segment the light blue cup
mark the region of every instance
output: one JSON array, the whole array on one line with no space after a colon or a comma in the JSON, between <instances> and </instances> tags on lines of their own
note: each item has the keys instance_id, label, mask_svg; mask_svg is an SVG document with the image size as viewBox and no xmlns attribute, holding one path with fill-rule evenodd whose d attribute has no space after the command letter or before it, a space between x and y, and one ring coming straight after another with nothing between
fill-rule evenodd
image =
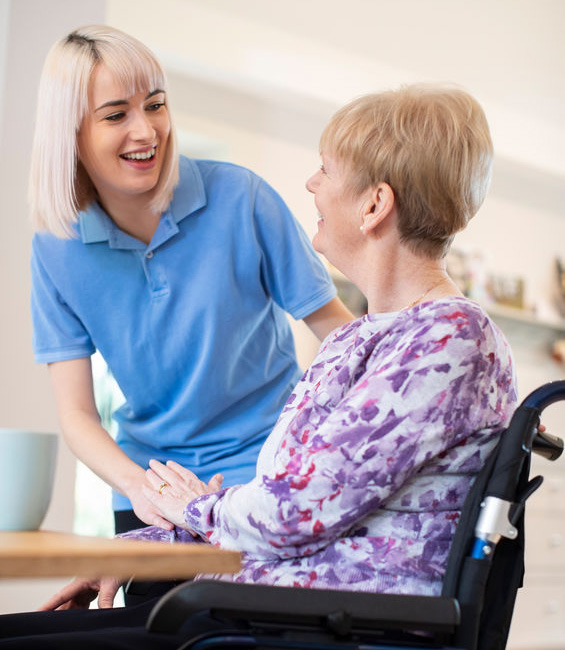
<instances>
[{"instance_id":1,"label":"light blue cup","mask_svg":"<svg viewBox=\"0 0 565 650\"><path fill-rule=\"evenodd\" d=\"M41 525L47 511L51 498L55 472L58 435L51 433L44 433L21 430L0 428L0 530L11 531L37 530Z\"/></svg>"}]
</instances>

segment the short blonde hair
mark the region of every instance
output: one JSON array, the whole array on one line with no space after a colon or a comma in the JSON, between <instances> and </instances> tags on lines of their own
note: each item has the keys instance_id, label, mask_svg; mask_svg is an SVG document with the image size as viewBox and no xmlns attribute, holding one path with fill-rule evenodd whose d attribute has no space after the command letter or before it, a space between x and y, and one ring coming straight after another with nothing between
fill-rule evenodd
<instances>
[{"instance_id":1,"label":"short blonde hair","mask_svg":"<svg viewBox=\"0 0 565 650\"><path fill-rule=\"evenodd\" d=\"M403 87L397 90L364 96L351 102L335 114L321 135L320 150L334 156L345 164L348 171L348 188L355 196L380 182L387 182L394 191L399 217L399 230L402 240L416 253L427 257L438 258L445 256L456 232L464 228L481 206L490 185L493 149L486 117L478 102L465 91L454 87L417 84Z\"/></svg>"},{"instance_id":2,"label":"short blonde hair","mask_svg":"<svg viewBox=\"0 0 565 650\"><path fill-rule=\"evenodd\" d=\"M74 236L73 224L77 221L79 211L85 208L96 196L95 189L78 158L77 136L83 119L89 108L88 93L90 80L96 66L103 63L130 94L159 88L166 91L166 79L163 69L151 51L138 40L119 30L103 25L91 25L77 29L54 44L46 58L39 87L37 112L30 173L29 196L32 222L36 230L46 230L60 237L69 238ZM172 124L164 159L164 163L151 207L156 214L165 210L171 200L178 177L178 159L175 133Z\"/></svg>"}]
</instances>

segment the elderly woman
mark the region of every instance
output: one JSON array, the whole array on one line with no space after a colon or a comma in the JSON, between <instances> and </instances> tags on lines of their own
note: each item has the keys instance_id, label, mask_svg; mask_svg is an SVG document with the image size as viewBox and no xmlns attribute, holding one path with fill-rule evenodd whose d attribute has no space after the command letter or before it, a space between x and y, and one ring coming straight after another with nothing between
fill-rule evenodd
<instances>
[{"instance_id":1,"label":"elderly woman","mask_svg":"<svg viewBox=\"0 0 565 650\"><path fill-rule=\"evenodd\" d=\"M454 234L476 213L487 191L493 150L485 117L475 99L459 89L414 86L358 99L336 113L321 137L322 166L306 183L314 197L319 219L313 245L366 294L370 313L333 331L293 392L258 458L256 477L250 483L216 491L177 464L152 461L143 493L164 518L176 524L173 532L151 527L127 536L190 542L195 534L198 541L244 552L243 570L234 577L218 576L222 579L277 585L392 593L439 594L447 557L465 495L515 407L516 395L511 355L504 337L478 304L464 298L446 273L444 258ZM171 647L180 640L149 636L140 628L113 630L127 619L142 623L147 610L126 611L87 612L72 619L63 614L34 614L34 627L42 615L47 621L38 636L24 636L23 621L10 623L3 647L47 647L45 639L91 647ZM104 605L111 603L117 584L106 578L101 581L76 581L47 603L46 609L74 607L100 592ZM95 618L104 629L80 633L80 625ZM186 625L193 631L214 623L192 620ZM42 634L53 630L56 616L60 633Z\"/></svg>"}]
</instances>

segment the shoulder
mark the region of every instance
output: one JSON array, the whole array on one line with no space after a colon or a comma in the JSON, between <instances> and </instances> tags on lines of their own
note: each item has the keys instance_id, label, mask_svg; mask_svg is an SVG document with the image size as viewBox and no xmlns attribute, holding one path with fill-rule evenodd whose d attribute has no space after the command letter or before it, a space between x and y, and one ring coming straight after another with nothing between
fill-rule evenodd
<instances>
[{"instance_id":1,"label":"shoulder","mask_svg":"<svg viewBox=\"0 0 565 650\"><path fill-rule=\"evenodd\" d=\"M500 330L481 305L471 300L461 297L453 297L428 302L402 313L397 322L399 327L407 332L411 332L414 336L429 337L434 337L443 333L457 340L470 340L475 342L487 340L505 342L504 336Z\"/></svg>"},{"instance_id":2,"label":"shoulder","mask_svg":"<svg viewBox=\"0 0 565 650\"><path fill-rule=\"evenodd\" d=\"M405 358L413 359L415 368L439 368L448 373L455 373L468 378L471 382L484 381L500 381L508 386L515 384L513 356L509 345L504 335L487 313L477 302L463 298L448 298L425 303L413 310L409 310L402 315L403 326L406 328L402 350Z\"/></svg>"},{"instance_id":3,"label":"shoulder","mask_svg":"<svg viewBox=\"0 0 565 650\"><path fill-rule=\"evenodd\" d=\"M180 174L181 180L190 178L191 173L188 169L192 168L192 174L196 173L201 180L207 194L218 191L224 191L232 196L245 195L251 202L261 205L265 204L270 207L275 204L285 206L284 202L277 191L260 175L248 168L231 162L199 159L189 159L181 156L180 165Z\"/></svg>"},{"instance_id":4,"label":"shoulder","mask_svg":"<svg viewBox=\"0 0 565 650\"><path fill-rule=\"evenodd\" d=\"M511 350L503 334L480 305L465 298L446 298L421 304L414 308L398 313L386 331L373 339L369 364L384 364L395 371L400 368L404 373L415 371L425 374L427 368L439 369L443 371L466 372L474 367L481 368L487 365L495 367L501 372L511 372L513 365Z\"/></svg>"},{"instance_id":5,"label":"shoulder","mask_svg":"<svg viewBox=\"0 0 565 650\"><path fill-rule=\"evenodd\" d=\"M78 246L82 244L80 237L78 233L78 228L75 223L75 236L71 238L62 238L46 231L41 231L34 233L32 240L32 255L36 256L40 255L44 256L55 255L60 253L64 250Z\"/></svg>"},{"instance_id":6,"label":"shoulder","mask_svg":"<svg viewBox=\"0 0 565 650\"><path fill-rule=\"evenodd\" d=\"M202 159L191 159L181 156L180 159L180 171L181 179L189 173L190 168L198 173L206 185L219 181L246 186L256 185L264 181L255 173L249 169L240 165L228 162Z\"/></svg>"}]
</instances>

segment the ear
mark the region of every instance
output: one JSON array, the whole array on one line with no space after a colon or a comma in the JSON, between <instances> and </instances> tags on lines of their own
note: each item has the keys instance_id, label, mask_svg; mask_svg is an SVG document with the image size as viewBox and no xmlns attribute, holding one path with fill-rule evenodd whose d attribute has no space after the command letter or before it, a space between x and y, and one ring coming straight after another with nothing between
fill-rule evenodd
<instances>
[{"instance_id":1,"label":"ear","mask_svg":"<svg viewBox=\"0 0 565 650\"><path fill-rule=\"evenodd\" d=\"M394 192L388 183L381 182L367 191L367 200L364 206L362 216L362 230L367 233L374 229L387 218L392 211L395 205L395 199Z\"/></svg>"}]
</instances>

